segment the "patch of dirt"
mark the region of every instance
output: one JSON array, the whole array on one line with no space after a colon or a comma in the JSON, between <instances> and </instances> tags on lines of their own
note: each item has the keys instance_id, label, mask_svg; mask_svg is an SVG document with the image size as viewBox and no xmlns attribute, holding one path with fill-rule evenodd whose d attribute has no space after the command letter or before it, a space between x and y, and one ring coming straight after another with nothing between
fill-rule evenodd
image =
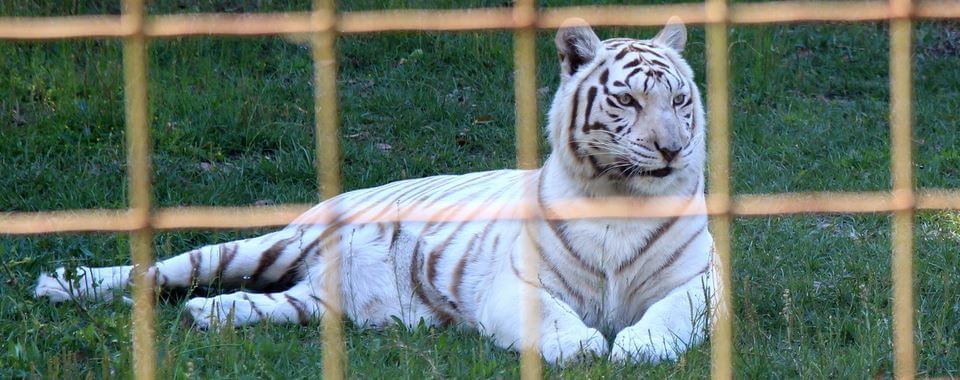
<instances>
[{"instance_id":1,"label":"patch of dirt","mask_svg":"<svg viewBox=\"0 0 960 380\"><path fill-rule=\"evenodd\" d=\"M925 56L934 58L955 57L960 57L960 22L945 22L939 24L936 32L932 33L931 43L918 46Z\"/></svg>"}]
</instances>

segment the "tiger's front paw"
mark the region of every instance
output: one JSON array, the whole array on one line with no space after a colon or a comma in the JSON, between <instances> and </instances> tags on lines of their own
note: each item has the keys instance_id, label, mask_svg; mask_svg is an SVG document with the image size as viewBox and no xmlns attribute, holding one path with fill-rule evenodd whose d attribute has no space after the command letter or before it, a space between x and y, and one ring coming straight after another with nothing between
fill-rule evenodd
<instances>
[{"instance_id":1,"label":"tiger's front paw","mask_svg":"<svg viewBox=\"0 0 960 380\"><path fill-rule=\"evenodd\" d=\"M591 328L583 328L570 331L561 332L559 331L542 337L541 351L544 358L547 362L560 365L566 365L590 360L594 358L606 355L608 351L608 344L604 337L598 330Z\"/></svg>"},{"instance_id":2,"label":"tiger's front paw","mask_svg":"<svg viewBox=\"0 0 960 380\"><path fill-rule=\"evenodd\" d=\"M678 351L682 351L685 347L681 339L674 334L664 328L649 327L642 324L638 324L624 329L616 336L610 356L611 361L620 362L642 362L657 363L661 361L674 361L678 356Z\"/></svg>"}]
</instances>

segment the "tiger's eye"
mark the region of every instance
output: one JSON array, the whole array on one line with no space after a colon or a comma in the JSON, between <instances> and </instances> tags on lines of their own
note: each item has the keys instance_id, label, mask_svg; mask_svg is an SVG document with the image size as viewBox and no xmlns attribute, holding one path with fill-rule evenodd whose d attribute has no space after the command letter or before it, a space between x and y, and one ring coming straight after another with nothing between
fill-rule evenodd
<instances>
[{"instance_id":1,"label":"tiger's eye","mask_svg":"<svg viewBox=\"0 0 960 380\"><path fill-rule=\"evenodd\" d=\"M617 101L623 105L629 105L633 103L634 99L630 94L626 93L622 93L622 94L617 95Z\"/></svg>"},{"instance_id":2,"label":"tiger's eye","mask_svg":"<svg viewBox=\"0 0 960 380\"><path fill-rule=\"evenodd\" d=\"M685 102L686 98L684 94L678 94L680 95L676 95L673 99L673 105L676 106L682 105Z\"/></svg>"}]
</instances>

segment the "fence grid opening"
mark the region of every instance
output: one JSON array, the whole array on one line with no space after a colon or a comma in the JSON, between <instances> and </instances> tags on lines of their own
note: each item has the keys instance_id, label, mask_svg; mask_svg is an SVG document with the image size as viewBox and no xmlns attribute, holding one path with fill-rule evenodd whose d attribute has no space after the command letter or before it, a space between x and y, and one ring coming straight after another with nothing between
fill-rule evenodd
<instances>
[{"instance_id":1,"label":"fence grid opening","mask_svg":"<svg viewBox=\"0 0 960 380\"><path fill-rule=\"evenodd\" d=\"M911 106L911 24L918 19L960 19L960 2L944 0L914 3L910 0L835 2L779 2L728 4L726 0L707 0L702 4L536 8L532 0L518 0L513 7L454 10L401 10L336 12L333 0L314 0L313 11L242 14L145 15L144 0L124 0L122 15L19 18L0 17L0 39L37 40L80 38L122 38L129 196L128 210L78 210L5 213L0 221L0 234L68 233L82 231L130 232L134 270L133 352L134 368L137 378L155 379L153 283L146 270L154 261L152 245L153 231L188 228L247 228L285 225L310 205L283 205L276 207L220 207L154 208L151 202L152 189L146 83L147 45L150 39L195 35L265 35L310 34L314 72L317 179L321 200L340 193L336 44L337 35L411 30L448 31L509 29L514 31L517 167L529 169L538 167L535 38L536 29L555 29L567 18L580 17L595 26L651 26L664 24L670 16L678 16L687 23L706 25L710 168L710 190L707 196L707 211L712 217L711 228L719 258L720 287L718 313L712 332L712 377L718 379L733 378L733 334L731 298L731 225L733 217L812 213L892 213L893 335L895 378L912 379L916 371L913 307L913 219L915 210L960 210L960 190L915 191L913 181ZM890 21L890 136L892 187L889 192L812 193L732 196L730 184L730 141L728 29L731 25L806 22L813 21ZM627 199L574 200L565 203L557 218L643 217L674 215L668 199L654 207ZM324 344L323 375L332 379L343 378L345 362L341 310L334 308L323 318ZM526 379L543 376L535 344L524 343L520 372ZM528 340L537 337L529 328L539 321L538 307L528 307L523 312ZM540 217L519 204L514 219L528 222ZM331 275L327 283L328 294L338 296L339 278ZM439 220L410 213L396 216L396 220ZM524 265L536 268L536 255L529 246ZM482 219L484 213L477 211L470 220ZM353 220L357 223L385 222Z\"/></svg>"}]
</instances>

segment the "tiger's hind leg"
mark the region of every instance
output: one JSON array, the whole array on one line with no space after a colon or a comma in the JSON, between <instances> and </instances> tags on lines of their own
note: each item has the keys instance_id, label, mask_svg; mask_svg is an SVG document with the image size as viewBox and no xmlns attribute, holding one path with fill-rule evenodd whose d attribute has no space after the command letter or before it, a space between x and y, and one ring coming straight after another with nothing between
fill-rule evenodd
<instances>
[{"instance_id":1,"label":"tiger's hind leg","mask_svg":"<svg viewBox=\"0 0 960 380\"><path fill-rule=\"evenodd\" d=\"M304 281L285 291L274 293L252 293L241 291L209 298L199 297L190 299L185 305L198 328L225 327L228 323L236 327L260 322L291 323L307 324L309 321L319 319L328 308L327 304L309 284Z\"/></svg>"},{"instance_id":2,"label":"tiger's hind leg","mask_svg":"<svg viewBox=\"0 0 960 380\"><path fill-rule=\"evenodd\" d=\"M196 326L203 328L226 326L241 326L260 322L304 324L312 320L320 319L327 311L338 310L360 326L369 327L384 326L393 322L393 316L404 318L414 325L421 318L412 316L414 291L398 289L396 259L376 226L368 225L364 228L350 228L347 233L334 239L324 239L332 230L321 232L310 242L316 242L303 258L302 273L292 287L281 292L254 293L243 291L206 298L202 297L190 299L185 305ZM398 238L402 245L407 241ZM273 277L283 271L276 271Z\"/></svg>"},{"instance_id":3,"label":"tiger's hind leg","mask_svg":"<svg viewBox=\"0 0 960 380\"><path fill-rule=\"evenodd\" d=\"M310 244L305 230L297 228L288 228L283 230L254 238L207 246L187 252L159 262L152 268L150 273L156 276L158 285L168 288L188 288L194 286L208 286L221 285L227 288L241 286L254 289L261 289L292 285L299 275L299 265L309 252L315 250L317 244Z\"/></svg>"},{"instance_id":4,"label":"tiger's hind leg","mask_svg":"<svg viewBox=\"0 0 960 380\"><path fill-rule=\"evenodd\" d=\"M243 286L258 289L274 287L279 284L292 284L299 275L300 264L310 252L316 249L316 244L312 244L319 232L297 228L288 228L283 230L254 238L201 247L159 262L148 270L148 275L155 276L158 286L169 288L183 288L221 284L228 287ZM65 268L59 268L52 274L40 274L34 296L57 302L78 299L105 300L110 299L115 291L124 289L129 285L132 266L116 266L102 268L80 267L69 274Z\"/></svg>"}]
</instances>

